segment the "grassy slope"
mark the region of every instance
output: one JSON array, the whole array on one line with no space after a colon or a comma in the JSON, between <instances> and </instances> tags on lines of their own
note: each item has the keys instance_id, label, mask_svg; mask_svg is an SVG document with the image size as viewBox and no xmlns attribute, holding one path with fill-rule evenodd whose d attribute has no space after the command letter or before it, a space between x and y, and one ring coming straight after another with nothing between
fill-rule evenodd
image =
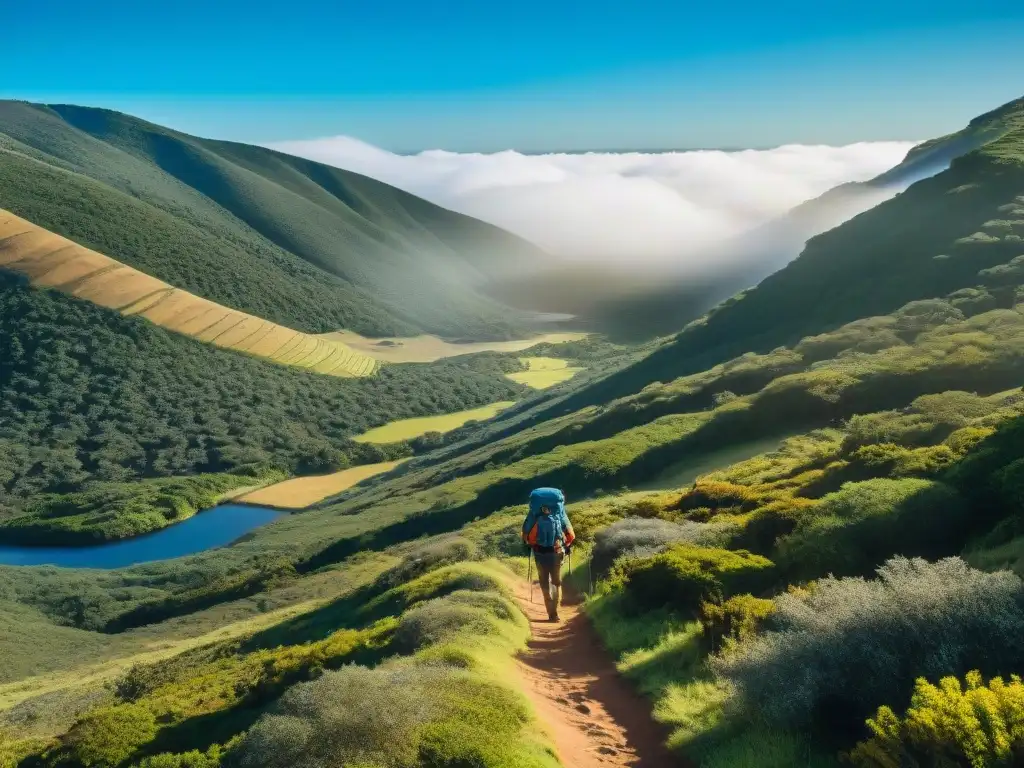
<instances>
[{"instance_id":1,"label":"grassy slope","mask_svg":"<svg viewBox=\"0 0 1024 768\"><path fill-rule=\"evenodd\" d=\"M887 213L895 244L914 254L952 256L918 282L906 264L874 275L879 304L849 285L849 296L881 314L763 355L744 355L721 366L626 395L474 446L469 452L453 447L442 459L410 462L382 481L372 481L333 502L266 527L226 550L109 573L76 574L48 569L0 569L0 595L34 611L33 622L67 621L96 637L97 629L113 633L112 645L143 628L173 639L190 618L231 611L287 592L296 602L329 579L404 556L410 569L439 564L418 549L450 540L449 536L412 544L420 536L457 530L488 556L513 554L520 506L530 486L551 480L573 490L573 498L594 494L569 510L584 543L613 521L631 515L713 524L716 545L761 550L779 564L762 583L745 585L766 595L841 566L845 574L866 574L893 551L935 557L968 549L977 562L1004 565L1020 547L1020 392L1022 375L1024 272L1011 236L1024 214L1024 186L1019 185L1020 135L1009 135L956 165L960 185L917 200L932 205L936 226L921 210L916 225L921 245ZM402 571L399 583L417 584L413 602L407 593L360 592L282 623L215 657L180 657L140 700L189 745L203 749L242 730L313 660L379 662L376 652L395 624L367 625L400 615L439 581ZM638 613L616 596L629 586L625 577L607 582L604 621L594 614L626 671L654 700L656 715L677 728L674 744L709 767L832 765L839 746L818 741L812 731L777 728L765 734L741 707L727 719L727 693L704 664L717 649L697 622L690 583L683 601ZM691 450L695 465L713 448L734 462L773 431L828 426L787 443L781 451L740 463L689 488L608 497L597 489L654 479L668 467L688 478L678 463ZM829 305L820 308L832 326L860 316ZM840 240L823 239L836 245L840 266L851 270L856 257ZM782 315L781 337L798 342L800 323ZM856 739L863 722L852 719L834 740ZM447 663L466 664L466 653L437 651ZM513 755L495 755L487 765L518 766ZM471 559L473 550L454 545L454 559ZM445 615L481 619L445 605ZM214 698L195 696L195 689L224 691ZM923 394L963 388L970 391L920 398ZM685 559L670 573L691 574ZM907 298L939 299L901 307ZM816 332L822 318L805 318ZM246 676L261 664L264 675Z\"/></svg>"},{"instance_id":2,"label":"grassy slope","mask_svg":"<svg viewBox=\"0 0 1024 768\"><path fill-rule=\"evenodd\" d=\"M303 331L326 332L345 327L367 335L410 335L422 329L454 337L507 338L521 329L514 314L479 295L473 287L480 279L500 272L508 261L543 258L541 252L501 230L445 210L371 179L261 148L195 138L118 113L86 108L2 102L0 106L0 198L6 208L33 222L205 298Z\"/></svg>"}]
</instances>

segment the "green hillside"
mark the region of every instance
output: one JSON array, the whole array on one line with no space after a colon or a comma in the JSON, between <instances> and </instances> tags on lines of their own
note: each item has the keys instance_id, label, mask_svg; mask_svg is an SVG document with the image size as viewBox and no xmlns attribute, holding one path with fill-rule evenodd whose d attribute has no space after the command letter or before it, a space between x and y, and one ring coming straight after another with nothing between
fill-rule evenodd
<instances>
[{"instance_id":1,"label":"green hillside","mask_svg":"<svg viewBox=\"0 0 1024 768\"><path fill-rule=\"evenodd\" d=\"M199 139L108 110L0 101L0 206L45 228L205 298L306 332L327 332L345 328L371 336L406 335L427 331L449 337L506 338L523 333L525 318L479 293L477 284L501 274L513 262L528 264L547 258L541 251L502 230L441 208L369 178L258 147Z\"/></svg>"},{"instance_id":2,"label":"green hillside","mask_svg":"<svg viewBox=\"0 0 1024 768\"><path fill-rule=\"evenodd\" d=\"M504 372L520 368L514 360L485 355L435 363L384 367L378 375L362 380L343 380L279 366L247 355L226 351L54 291L31 288L16 276L0 271L0 423L0 509L8 513L42 493L71 493L96 483L128 483L141 479L226 471L260 476L270 469L304 473L324 472L389 456L388 449L352 442L354 436L398 418L446 413L506 400L525 390L504 377Z\"/></svg>"},{"instance_id":3,"label":"green hillside","mask_svg":"<svg viewBox=\"0 0 1024 768\"><path fill-rule=\"evenodd\" d=\"M531 657L554 645L583 649L588 625L640 698L627 703L633 717L646 706L679 764L710 768L1014 766L1024 752L1024 208L1024 131L1017 105L999 114L1008 129L955 160L951 168L810 242L800 259L661 345L626 352L592 339L536 353L585 360L592 377L532 399L485 425L467 425L400 468L250 533L228 547L113 571L0 566L0 760L27 768L234 768L341 765L363 768L555 768L560 762L545 723L559 711L586 716L590 704L569 697L567 680L590 672L559 667L540 682L554 708L540 714L512 657L527 646L525 564L518 534L530 488L551 484L565 489L576 534L574 588L586 594L584 618L531 645ZM3 427L25 497L37 497L39 476L76 458L100 480L78 497L55 486L28 507L36 522L126 497L158 508L162 494L184 498L224 488L238 474L371 450L347 441L354 428L454 400L493 399L508 357L484 356L428 366L388 366L377 378L335 381L217 350L64 296L5 283L2 350L20 363L4 383ZM173 407L189 438L173 446L165 418ZM210 470L200 451L223 473L182 480L161 475ZM138 450L155 460L153 473L137 472Z\"/></svg>"}]
</instances>

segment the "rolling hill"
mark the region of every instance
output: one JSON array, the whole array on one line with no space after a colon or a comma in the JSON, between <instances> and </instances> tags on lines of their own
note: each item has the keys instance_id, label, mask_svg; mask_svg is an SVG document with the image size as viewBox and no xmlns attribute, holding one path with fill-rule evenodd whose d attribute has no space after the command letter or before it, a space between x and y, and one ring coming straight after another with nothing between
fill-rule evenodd
<instances>
[{"instance_id":1,"label":"rolling hill","mask_svg":"<svg viewBox=\"0 0 1024 768\"><path fill-rule=\"evenodd\" d=\"M536 682L551 691L550 709L534 709L512 659L529 641L520 528L530 488L551 484L567 490L576 535L574 587L587 594L583 611L619 674L644 696L628 702L631 717L647 706L679 764L708 768L814 768L1016 764L1024 745L1024 380L1024 131L1018 102L1003 113L1004 126L942 171L811 241L797 260L649 351L647 357L597 382L525 403L512 414L460 430L462 439L251 533L227 547L113 571L0 567L0 759L28 768L273 768L347 764L391 768L555 768L562 763L545 727L553 715L597 751L588 714L601 686L568 690L575 670L559 665ZM369 448L348 438L360 427L452 400L494 399L506 356L470 356L419 366L384 366L376 378L323 377L222 350L6 274L0 284L0 351L16 365L0 371L0 460L0 480L16 471L22 496L80 481L80 466L130 489L138 458L171 476L212 469L253 470L277 456L306 465ZM532 647L579 648L581 620ZM587 339L569 343L599 360L610 351ZM74 505L73 494L50 495L49 506ZM568 359L554 344L535 354Z\"/></svg>"},{"instance_id":2,"label":"rolling hill","mask_svg":"<svg viewBox=\"0 0 1024 768\"><path fill-rule=\"evenodd\" d=\"M198 297L43 229L0 209L0 267L26 276L33 285L53 288L126 315L136 315L167 329L225 348L247 353L279 363L309 369L318 373L340 376L370 376L378 369L377 361L340 342L296 331Z\"/></svg>"},{"instance_id":3,"label":"rolling hill","mask_svg":"<svg viewBox=\"0 0 1024 768\"><path fill-rule=\"evenodd\" d=\"M200 139L108 110L0 101L0 206L35 224L200 297L302 332L323 333L347 328L367 336L395 336L429 332L450 338L501 339L521 336L529 318L481 294L479 285L504 273L514 263L543 263L548 257L533 246L497 228L441 208L369 178L258 147Z\"/></svg>"}]
</instances>

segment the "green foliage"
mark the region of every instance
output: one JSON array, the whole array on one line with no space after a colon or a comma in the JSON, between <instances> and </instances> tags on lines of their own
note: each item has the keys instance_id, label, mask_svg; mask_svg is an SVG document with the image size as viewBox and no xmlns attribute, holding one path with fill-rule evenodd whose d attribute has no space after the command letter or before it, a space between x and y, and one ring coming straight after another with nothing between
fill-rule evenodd
<instances>
[{"instance_id":1,"label":"green foliage","mask_svg":"<svg viewBox=\"0 0 1024 768\"><path fill-rule=\"evenodd\" d=\"M765 584L773 564L768 559L746 552L696 546L692 544L678 543L651 557L629 557L618 561L606 587L614 588L621 584L627 599L639 608L658 608L667 606L684 613L696 613L703 602L721 602L733 594L757 589Z\"/></svg>"},{"instance_id":2,"label":"green foliage","mask_svg":"<svg viewBox=\"0 0 1024 768\"><path fill-rule=\"evenodd\" d=\"M875 479L844 485L840 491L827 495L802 515L795 531L780 542L778 558L781 567L792 576L812 578L827 574L844 575L867 575L892 555L935 557L956 552L972 524L972 510L955 489L941 482L909 479Z\"/></svg>"},{"instance_id":3,"label":"green foliage","mask_svg":"<svg viewBox=\"0 0 1024 768\"><path fill-rule=\"evenodd\" d=\"M0 524L0 537L11 543L73 546L126 538L151 532L188 518L199 511L216 505L226 492L246 486L283 480L285 476L282 472L262 472L259 476L226 474L150 480L133 483L104 483L93 485L89 490L76 493L43 495L35 498L25 505L22 514Z\"/></svg>"},{"instance_id":4,"label":"green foliage","mask_svg":"<svg viewBox=\"0 0 1024 768\"><path fill-rule=\"evenodd\" d=\"M29 289L0 274L0 354L5 360L0 379L0 505L18 506L27 498L44 492L66 494L94 481L112 482L204 472L261 472L267 465L302 473L328 472L354 464L394 457L395 450L354 443L348 438L393 419L455 411L513 397L518 387L502 377L473 372L461 362L385 367L377 377L347 380L290 369L237 353L221 350L52 291Z\"/></svg>"},{"instance_id":5,"label":"green foliage","mask_svg":"<svg viewBox=\"0 0 1024 768\"><path fill-rule=\"evenodd\" d=\"M698 543L706 530L706 526L690 522L677 523L655 518L626 517L611 524L597 532L592 557L592 566L599 575L607 573L616 561L623 557L636 557L661 552L672 543L681 542Z\"/></svg>"},{"instance_id":6,"label":"green foliage","mask_svg":"<svg viewBox=\"0 0 1024 768\"><path fill-rule=\"evenodd\" d=\"M723 602L711 602L702 604L700 612L700 618L704 631L704 638L712 650L732 647L739 642L752 638L756 632L775 611L775 603L771 600L756 597L750 594L734 595Z\"/></svg>"},{"instance_id":7,"label":"green foliage","mask_svg":"<svg viewBox=\"0 0 1024 768\"><path fill-rule=\"evenodd\" d=\"M188 752L178 754L166 753L144 758L137 763L137 768L220 768L222 751L219 746L215 745L206 751L192 750Z\"/></svg>"},{"instance_id":8,"label":"green foliage","mask_svg":"<svg viewBox=\"0 0 1024 768\"><path fill-rule=\"evenodd\" d=\"M124 704L102 708L91 713L75 724L62 740L59 750L58 764L79 765L89 768L115 768L123 763L143 745L151 741L156 736L157 726L153 713L145 707L137 704Z\"/></svg>"},{"instance_id":9,"label":"green foliage","mask_svg":"<svg viewBox=\"0 0 1024 768\"><path fill-rule=\"evenodd\" d=\"M473 561L479 559L480 555L474 542L458 536L439 537L417 545L403 557L402 561L382 575L380 582L390 588L397 587L421 576L441 566Z\"/></svg>"},{"instance_id":10,"label":"green foliage","mask_svg":"<svg viewBox=\"0 0 1024 768\"><path fill-rule=\"evenodd\" d=\"M879 569L877 580L827 577L815 583L812 590L778 596L770 630L738 646L733 653L711 660L716 671L733 686L747 712L777 726L801 727L815 721L837 735L853 733L881 701L907 701L916 677L936 678L980 668L986 674L1004 674L1017 668L1024 653L1024 582L1009 572L989 574L971 569L956 557L932 563L895 557Z\"/></svg>"},{"instance_id":11,"label":"green foliage","mask_svg":"<svg viewBox=\"0 0 1024 768\"><path fill-rule=\"evenodd\" d=\"M316 680L295 686L284 695L269 714L262 717L227 757L226 765L241 768L318 768L322 766L385 766L389 768L404 768L416 765L421 727L436 714L432 690L446 685L453 672L439 667L404 666L390 669L349 666L333 672L328 672Z\"/></svg>"},{"instance_id":12,"label":"green foliage","mask_svg":"<svg viewBox=\"0 0 1024 768\"><path fill-rule=\"evenodd\" d=\"M1008 768L1024 761L1024 686L1019 676L1013 674L1008 683L996 676L986 685L979 671L967 672L963 686L957 677L944 677L936 686L923 679L917 679L910 706L902 719L884 705L868 723L873 737L857 745L850 755L851 763L859 768L923 768L927 766L961 765L973 768Z\"/></svg>"},{"instance_id":13,"label":"green foliage","mask_svg":"<svg viewBox=\"0 0 1024 768\"><path fill-rule=\"evenodd\" d=\"M467 590L458 590L445 596L419 603L403 614L395 633L396 647L411 652L444 642L451 642L460 638L472 642L493 640L494 636L501 634L509 623L515 624L521 615L507 599L499 595Z\"/></svg>"}]
</instances>

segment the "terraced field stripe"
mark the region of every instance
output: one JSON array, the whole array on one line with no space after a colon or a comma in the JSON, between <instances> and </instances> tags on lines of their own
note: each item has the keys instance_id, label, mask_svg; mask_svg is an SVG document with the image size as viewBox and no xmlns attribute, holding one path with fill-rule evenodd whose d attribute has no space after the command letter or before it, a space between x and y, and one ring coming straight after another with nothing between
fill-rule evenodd
<instances>
[{"instance_id":1,"label":"terraced field stripe","mask_svg":"<svg viewBox=\"0 0 1024 768\"><path fill-rule=\"evenodd\" d=\"M231 348L240 351L248 351L242 345L247 341L268 328L272 331L274 324L261 319L261 323L257 327L257 328L231 345Z\"/></svg>"},{"instance_id":2,"label":"terraced field stripe","mask_svg":"<svg viewBox=\"0 0 1024 768\"><path fill-rule=\"evenodd\" d=\"M174 293L174 288L169 287L156 290L137 298L125 305L113 308L117 311L128 316L144 312L149 311L165 300ZM144 302L154 297L158 297L154 302L144 305Z\"/></svg>"},{"instance_id":3,"label":"terraced field stripe","mask_svg":"<svg viewBox=\"0 0 1024 768\"><path fill-rule=\"evenodd\" d=\"M16 239L25 235L33 234L32 230L28 230L21 232L17 232L0 238L0 248L6 247L10 242Z\"/></svg>"},{"instance_id":4,"label":"terraced field stripe","mask_svg":"<svg viewBox=\"0 0 1024 768\"><path fill-rule=\"evenodd\" d=\"M295 348L290 346L297 341L300 346L306 338L305 335L300 332L296 332L295 336L285 344L284 344L279 352L274 355L272 359L284 364L287 364L287 360L290 355L294 353ZM284 350L287 346L287 351Z\"/></svg>"},{"instance_id":5,"label":"terraced field stripe","mask_svg":"<svg viewBox=\"0 0 1024 768\"><path fill-rule=\"evenodd\" d=\"M291 360L291 364L301 366L303 365L304 361L308 361L311 356L317 351L318 344L314 339L311 346L307 343L311 341L311 339L307 337L304 341L301 354Z\"/></svg>"},{"instance_id":6,"label":"terraced field stripe","mask_svg":"<svg viewBox=\"0 0 1024 768\"><path fill-rule=\"evenodd\" d=\"M113 263L62 284L50 286L57 290L74 295L86 284L90 281L125 268L123 264Z\"/></svg>"},{"instance_id":7,"label":"terraced field stripe","mask_svg":"<svg viewBox=\"0 0 1024 768\"><path fill-rule=\"evenodd\" d=\"M246 321L246 317L242 314L236 321L226 328L222 330L213 337L207 341L210 343L216 344L218 339L222 337L229 332ZM227 318L233 316L230 312L224 317Z\"/></svg>"},{"instance_id":8,"label":"terraced field stripe","mask_svg":"<svg viewBox=\"0 0 1024 768\"><path fill-rule=\"evenodd\" d=\"M332 359L341 351L340 347L335 347L330 350L328 355L317 363L313 368L313 370L319 373L324 373L337 367L337 365L344 360L333 361L331 365L326 368L323 367L332 362Z\"/></svg>"},{"instance_id":9,"label":"terraced field stripe","mask_svg":"<svg viewBox=\"0 0 1024 768\"><path fill-rule=\"evenodd\" d=\"M44 267L43 271L34 275L32 280L38 280L50 272L64 264L65 260L60 260L55 264L51 265L47 263L65 251L73 249L73 245L68 245L45 253L40 256L30 251L28 255L23 256L7 264L7 267L18 271L22 271L21 265L29 266L43 263Z\"/></svg>"},{"instance_id":10,"label":"terraced field stripe","mask_svg":"<svg viewBox=\"0 0 1024 768\"><path fill-rule=\"evenodd\" d=\"M200 330L189 334L200 340L201 334L202 334L211 329L231 315L231 311L219 306L215 306L203 313L203 316L211 311L213 311L224 309L224 314L220 315L215 321L205 326Z\"/></svg>"},{"instance_id":11,"label":"terraced field stripe","mask_svg":"<svg viewBox=\"0 0 1024 768\"><path fill-rule=\"evenodd\" d=\"M278 360L279 356L288 345L297 337L302 336L300 332L294 330L294 335L281 344L277 349L272 352L267 354L268 359Z\"/></svg>"}]
</instances>

